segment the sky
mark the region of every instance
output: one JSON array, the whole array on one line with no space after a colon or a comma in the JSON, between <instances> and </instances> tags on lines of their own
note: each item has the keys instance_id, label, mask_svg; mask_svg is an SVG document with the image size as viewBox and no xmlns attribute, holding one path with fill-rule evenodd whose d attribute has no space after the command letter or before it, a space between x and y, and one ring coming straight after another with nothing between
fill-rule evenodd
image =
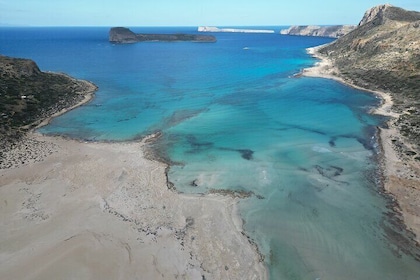
<instances>
[{"instance_id":1,"label":"sky","mask_svg":"<svg viewBox=\"0 0 420 280\"><path fill-rule=\"evenodd\" d=\"M212 26L262 26L303 25L316 24L320 25L343 24L357 24L361 19L365 11L374 6L386 3L378 0L280 0L152 0L16 0L0 0L0 26L199 26L203 25ZM395 6L410 10L420 11L420 0L395 0L388 3Z\"/></svg>"}]
</instances>

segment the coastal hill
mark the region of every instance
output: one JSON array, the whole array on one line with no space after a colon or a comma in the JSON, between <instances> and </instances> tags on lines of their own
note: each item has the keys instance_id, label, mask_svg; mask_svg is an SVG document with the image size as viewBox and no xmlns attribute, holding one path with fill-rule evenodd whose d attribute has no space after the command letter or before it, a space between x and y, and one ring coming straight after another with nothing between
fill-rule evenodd
<instances>
[{"instance_id":1,"label":"coastal hill","mask_svg":"<svg viewBox=\"0 0 420 280\"><path fill-rule=\"evenodd\" d=\"M403 135L409 138L417 147L417 151L407 151L419 160L418 149L420 141L420 13L406 10L388 5L381 5L367 11L356 29L326 46L318 49L319 53L331 59L339 71L339 75L356 85L373 90L386 92L392 95L394 103L394 110L399 113L403 113L397 122Z\"/></svg>"},{"instance_id":2,"label":"coastal hill","mask_svg":"<svg viewBox=\"0 0 420 280\"><path fill-rule=\"evenodd\" d=\"M315 76L318 74L325 77L336 78L354 86L373 91L383 98L383 106L376 112L389 116L387 127L379 129L380 151L378 155L381 160L381 171L384 177L383 184L384 192L392 194L392 200L396 205L391 208L397 211L393 215L396 220L404 221L407 227L413 234L411 239L417 241L416 249L420 243L420 12L410 11L388 5L380 5L367 11L356 29L346 35L327 45L314 48L309 51L322 60L312 70ZM401 243L404 238L395 238L397 242ZM418 260L419 252L413 254ZM309 68L309 75L312 75Z\"/></svg>"},{"instance_id":3,"label":"coastal hill","mask_svg":"<svg viewBox=\"0 0 420 280\"><path fill-rule=\"evenodd\" d=\"M151 41L174 42L180 41L199 42L205 42L209 43L216 42L216 37L209 35L182 34L137 34L127 28L123 27L112 27L109 32L109 40L111 43L126 44L141 42Z\"/></svg>"},{"instance_id":4,"label":"coastal hill","mask_svg":"<svg viewBox=\"0 0 420 280\"><path fill-rule=\"evenodd\" d=\"M307 26L292 26L287 29L280 30L280 34L285 35L308 36L314 36L325 37L338 38L343 36L356 28L356 25L342 25L324 26L311 25Z\"/></svg>"},{"instance_id":5,"label":"coastal hill","mask_svg":"<svg viewBox=\"0 0 420 280\"><path fill-rule=\"evenodd\" d=\"M0 148L3 151L26 130L36 125L42 120L62 110L75 105L82 101L85 97L87 92L93 93L97 87L88 82L74 79L64 74L48 73L42 72L34 61L27 59L23 59L0 56L0 109L1 113L0 120Z\"/></svg>"}]
</instances>

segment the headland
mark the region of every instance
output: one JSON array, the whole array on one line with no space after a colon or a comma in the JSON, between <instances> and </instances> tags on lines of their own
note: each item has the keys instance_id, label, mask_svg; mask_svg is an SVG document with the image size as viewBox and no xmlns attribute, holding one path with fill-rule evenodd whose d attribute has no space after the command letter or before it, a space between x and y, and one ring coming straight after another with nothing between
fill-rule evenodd
<instances>
[{"instance_id":1,"label":"headland","mask_svg":"<svg viewBox=\"0 0 420 280\"><path fill-rule=\"evenodd\" d=\"M287 28L289 29L284 29L280 31L280 34L284 35L307 36L314 36L325 37L338 38L343 36L356 28L356 25L343 25L321 26L315 25L295 26L297 25Z\"/></svg>"},{"instance_id":2,"label":"headland","mask_svg":"<svg viewBox=\"0 0 420 280\"><path fill-rule=\"evenodd\" d=\"M418 60L420 49L420 33L417 29L420 25L420 13L401 9L388 5L381 5L368 10L356 29L330 44L308 49L308 53L320 60L314 67L303 70L302 74L306 76L330 78L356 88L371 92L381 98L383 104L372 113L388 116L387 128L379 128L381 149L381 158L385 192L395 200L394 210L402 214L401 221L405 223L408 230L414 233L414 242L420 242L420 151L419 132L418 128L420 107L418 102L420 85L420 72Z\"/></svg>"}]
</instances>

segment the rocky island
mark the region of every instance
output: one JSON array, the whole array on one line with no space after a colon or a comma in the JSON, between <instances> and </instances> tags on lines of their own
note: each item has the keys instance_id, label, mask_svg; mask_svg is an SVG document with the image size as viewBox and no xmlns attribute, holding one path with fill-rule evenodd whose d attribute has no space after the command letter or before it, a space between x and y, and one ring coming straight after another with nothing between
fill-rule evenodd
<instances>
[{"instance_id":1,"label":"rocky island","mask_svg":"<svg viewBox=\"0 0 420 280\"><path fill-rule=\"evenodd\" d=\"M171 42L181 42L179 41L195 42L212 43L217 41L215 37L210 35L181 34L137 34L127 28L123 27L112 27L109 32L109 40L111 43L124 44L128 44L132 43L152 41Z\"/></svg>"},{"instance_id":2,"label":"rocky island","mask_svg":"<svg viewBox=\"0 0 420 280\"><path fill-rule=\"evenodd\" d=\"M408 227L415 233L418 243L420 239L420 90L420 13L415 11L409 11L389 5L380 5L367 11L356 29L346 35L327 45L309 49L310 53L321 60L315 67L305 70L303 74L309 76L319 76L336 79L353 86L371 91L383 99L383 105L377 112L390 118L388 122L388 128L379 130L383 152L383 159L384 185L385 191L392 194L398 202L397 210L401 210L402 218Z\"/></svg>"},{"instance_id":3,"label":"rocky island","mask_svg":"<svg viewBox=\"0 0 420 280\"><path fill-rule=\"evenodd\" d=\"M280 34L285 35L308 36L314 36L325 37L338 38L343 36L356 28L356 25L344 25L322 26L315 25L299 26L296 25L280 31Z\"/></svg>"}]
</instances>

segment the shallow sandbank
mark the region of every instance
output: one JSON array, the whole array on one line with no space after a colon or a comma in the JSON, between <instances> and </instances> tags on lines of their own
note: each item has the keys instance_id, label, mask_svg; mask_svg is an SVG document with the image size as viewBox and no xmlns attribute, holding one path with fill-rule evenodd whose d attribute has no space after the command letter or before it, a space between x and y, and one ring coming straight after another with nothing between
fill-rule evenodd
<instances>
[{"instance_id":1,"label":"shallow sandbank","mask_svg":"<svg viewBox=\"0 0 420 280\"><path fill-rule=\"evenodd\" d=\"M47 137L33 133L28 135L33 151L41 151L42 157L27 164L0 170L1 221L0 228L0 279L7 279L163 279L232 279L266 279L266 270L255 248L242 233L242 224L236 213L237 199L220 195L196 196L180 195L168 189L164 164L145 159L143 152L144 142L120 143L83 143L56 137Z\"/></svg>"}]
</instances>

